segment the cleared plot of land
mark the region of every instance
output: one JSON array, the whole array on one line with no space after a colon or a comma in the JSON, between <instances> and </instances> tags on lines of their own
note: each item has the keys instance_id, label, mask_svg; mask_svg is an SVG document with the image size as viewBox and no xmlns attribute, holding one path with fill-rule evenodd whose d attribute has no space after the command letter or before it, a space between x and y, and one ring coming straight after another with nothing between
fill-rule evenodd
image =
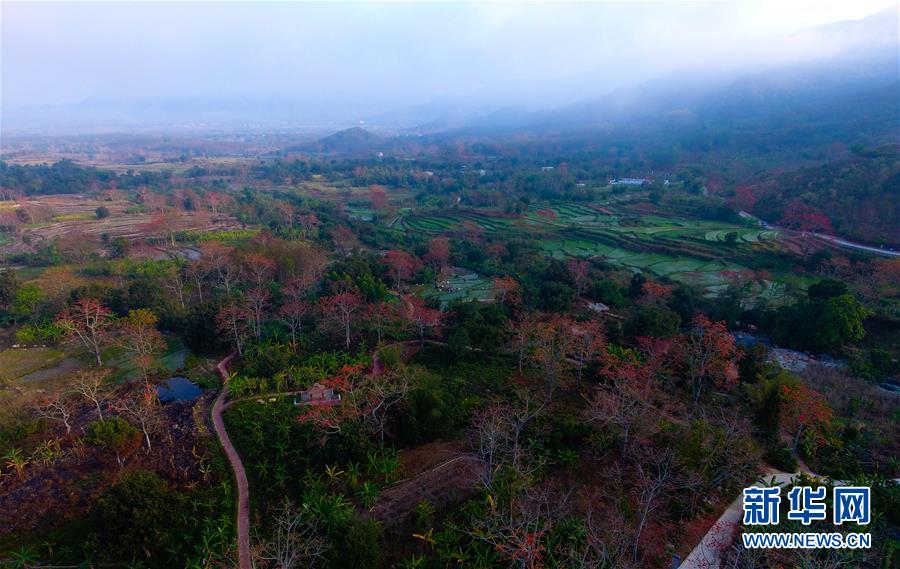
<instances>
[{"instance_id":1,"label":"cleared plot of land","mask_svg":"<svg viewBox=\"0 0 900 569\"><path fill-rule=\"evenodd\" d=\"M469 455L460 455L436 466L415 477L383 490L377 504L365 515L383 522L392 524L401 523L422 501L427 501L438 509L466 498L474 493L482 465L478 459Z\"/></svg>"},{"instance_id":2,"label":"cleared plot of land","mask_svg":"<svg viewBox=\"0 0 900 569\"><path fill-rule=\"evenodd\" d=\"M437 286L428 286L419 291L425 297L437 297L443 307L455 300L474 300L485 302L493 300L495 293L492 281L482 278L478 274L468 271L456 271L454 275L445 281L440 282Z\"/></svg>"},{"instance_id":3,"label":"cleared plot of land","mask_svg":"<svg viewBox=\"0 0 900 569\"><path fill-rule=\"evenodd\" d=\"M18 235L7 234L0 237L1 253L12 253L26 251L43 241L72 238L85 238L98 241L104 235L110 238L123 237L133 241L154 237L162 238L172 233L178 234L197 235L214 232L226 234L231 231L240 230L241 224L230 216L218 214L212 215L205 212L170 211L163 219L155 212L142 212L139 205L125 200L111 201L89 199L79 195L61 195L57 196L41 196L15 203L2 201L2 207L9 209L20 209L30 213L22 216L28 221L30 217L34 222L21 226ZM95 211L99 207L107 208L109 216L98 220Z\"/></svg>"},{"instance_id":4,"label":"cleared plot of land","mask_svg":"<svg viewBox=\"0 0 900 569\"><path fill-rule=\"evenodd\" d=\"M152 216L144 214L125 214L118 217L99 220L93 219L58 222L27 229L26 233L37 239L51 239L76 234L99 236L105 234L111 237L121 237L136 239L162 235L163 229L152 226ZM236 221L225 216L199 216L183 214L175 218L171 228L172 231L204 232L235 229L240 226Z\"/></svg>"}]
</instances>

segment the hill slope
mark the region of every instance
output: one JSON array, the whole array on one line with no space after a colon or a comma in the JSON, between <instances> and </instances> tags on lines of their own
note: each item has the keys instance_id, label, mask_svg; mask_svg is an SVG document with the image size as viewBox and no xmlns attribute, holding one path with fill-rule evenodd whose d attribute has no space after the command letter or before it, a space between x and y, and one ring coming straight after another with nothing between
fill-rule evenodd
<instances>
[{"instance_id":1,"label":"hill slope","mask_svg":"<svg viewBox=\"0 0 900 569\"><path fill-rule=\"evenodd\" d=\"M354 127L331 134L315 142L286 148L285 151L297 151L321 154L350 155L370 154L376 151L385 144L386 140L360 127Z\"/></svg>"},{"instance_id":2,"label":"hill slope","mask_svg":"<svg viewBox=\"0 0 900 569\"><path fill-rule=\"evenodd\" d=\"M765 219L780 222L790 221L792 211L797 212L797 204L803 204L808 212L821 211L829 220L834 232L840 235L878 245L900 246L900 151L900 145L890 145L868 152L860 153L850 158L767 178L738 191L740 196L753 203L744 203L756 214Z\"/></svg>"}]
</instances>

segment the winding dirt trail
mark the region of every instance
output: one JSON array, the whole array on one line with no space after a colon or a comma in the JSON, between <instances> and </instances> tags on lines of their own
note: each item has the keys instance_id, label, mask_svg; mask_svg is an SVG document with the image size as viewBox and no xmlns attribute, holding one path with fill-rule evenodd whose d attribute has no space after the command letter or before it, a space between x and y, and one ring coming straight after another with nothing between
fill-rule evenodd
<instances>
[{"instance_id":1,"label":"winding dirt trail","mask_svg":"<svg viewBox=\"0 0 900 569\"><path fill-rule=\"evenodd\" d=\"M227 369L228 363L236 356L232 353L217 364L216 369L223 382L223 386L213 405L211 413L215 432L221 444L233 470L238 492L237 517L237 528L239 563L239 569L253 569L250 551L249 522L249 488L245 469L240 457L228 436L222 416L223 411L233 402L226 402L228 394L228 383L229 375ZM383 368L376 349L373 353L372 373L376 375L382 372ZM291 395L300 391L275 394L277 395Z\"/></svg>"},{"instance_id":2,"label":"winding dirt trail","mask_svg":"<svg viewBox=\"0 0 900 569\"><path fill-rule=\"evenodd\" d=\"M250 550L249 525L249 491L246 473L239 455L230 440L227 433L222 416L228 391L228 383L229 376L226 366L235 357L232 353L217 364L216 369L223 381L223 387L215 401L212 410L213 425L217 436L225 452L235 476L238 493L237 516L237 526L239 565L239 569L252 569Z\"/></svg>"}]
</instances>

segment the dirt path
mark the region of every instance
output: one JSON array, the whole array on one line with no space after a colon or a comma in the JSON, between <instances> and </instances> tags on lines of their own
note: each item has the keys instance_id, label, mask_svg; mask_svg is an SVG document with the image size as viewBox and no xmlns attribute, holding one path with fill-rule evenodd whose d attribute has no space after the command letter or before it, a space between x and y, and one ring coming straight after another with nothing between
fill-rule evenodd
<instances>
[{"instance_id":1,"label":"dirt path","mask_svg":"<svg viewBox=\"0 0 900 569\"><path fill-rule=\"evenodd\" d=\"M238 493L237 524L239 563L239 569L252 569L250 550L249 525L249 490L246 472L239 455L228 437L222 416L223 411L233 402L227 402L229 374L226 367L236 354L231 354L217 364L216 369L223 382L223 386L212 407L212 416L215 432L225 452L235 476ZM379 360L376 350L373 354L373 367L372 372L377 375L382 371L383 367ZM425 474L431 474L452 462L457 462L453 460L441 465ZM242 399L253 399L276 396L267 394L248 397ZM279 395L288 395L300 392L286 392Z\"/></svg>"},{"instance_id":2,"label":"dirt path","mask_svg":"<svg viewBox=\"0 0 900 569\"><path fill-rule=\"evenodd\" d=\"M228 380L229 376L226 367L235 355L231 354L217 364L216 368L223 381L223 387L215 401L212 410L213 425L217 436L225 452L234 473L238 491L237 524L239 564L239 569L251 569L252 565L250 553L249 523L249 491L246 473L239 456L228 436L222 416L224 405L228 392Z\"/></svg>"}]
</instances>

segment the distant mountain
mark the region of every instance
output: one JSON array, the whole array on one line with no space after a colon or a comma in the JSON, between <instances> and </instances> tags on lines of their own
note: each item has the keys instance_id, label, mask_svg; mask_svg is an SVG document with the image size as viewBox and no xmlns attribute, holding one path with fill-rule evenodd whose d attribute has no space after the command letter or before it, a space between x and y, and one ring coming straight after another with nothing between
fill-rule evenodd
<instances>
[{"instance_id":1,"label":"distant mountain","mask_svg":"<svg viewBox=\"0 0 900 569\"><path fill-rule=\"evenodd\" d=\"M381 150L388 144L388 140L360 127L352 127L327 136L315 142L289 147L283 151L288 152L305 152L317 154L350 155L356 155L371 154Z\"/></svg>"},{"instance_id":2,"label":"distant mountain","mask_svg":"<svg viewBox=\"0 0 900 569\"><path fill-rule=\"evenodd\" d=\"M625 142L650 143L696 151L739 151L750 148L765 152L787 148L829 144L836 141L874 146L897 140L900 121L900 45L896 6L859 21L841 22L797 34L785 44L797 51L810 50L804 57L794 57L791 63L730 70L690 71L658 79L558 109L529 113L485 115L459 129L460 134L528 134L548 140L567 139L572 145Z\"/></svg>"}]
</instances>

